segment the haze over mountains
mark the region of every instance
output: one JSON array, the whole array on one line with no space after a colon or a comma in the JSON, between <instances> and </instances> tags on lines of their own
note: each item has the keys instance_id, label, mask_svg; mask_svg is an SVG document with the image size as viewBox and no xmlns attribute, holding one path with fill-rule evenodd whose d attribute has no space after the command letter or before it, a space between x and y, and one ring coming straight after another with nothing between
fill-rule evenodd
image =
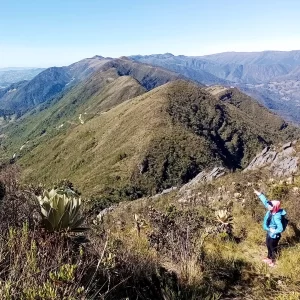
<instances>
[{"instance_id":1,"label":"haze over mountains","mask_svg":"<svg viewBox=\"0 0 300 300\"><path fill-rule=\"evenodd\" d=\"M7 87L11 84L14 83L25 80L30 80L38 74L44 70L44 68L0 68L0 89Z\"/></svg>"},{"instance_id":2,"label":"haze over mountains","mask_svg":"<svg viewBox=\"0 0 300 300\"><path fill-rule=\"evenodd\" d=\"M144 56L132 56L133 60L160 66L180 73L193 80L209 85L217 83L236 86L255 98L259 99L261 103L275 112L281 115L287 120L299 123L300 119L299 78L300 54L299 50L286 52L280 51L250 52L246 53L231 52L195 57L190 57L181 55L175 56L169 53Z\"/></svg>"},{"instance_id":3,"label":"haze over mountains","mask_svg":"<svg viewBox=\"0 0 300 300\"><path fill-rule=\"evenodd\" d=\"M125 57L115 59L96 56L78 62L66 67L47 69L28 82L17 83L1 91L0 102L2 111L1 126L1 157L9 160L13 156L23 168L24 181L37 181L50 184L55 181L67 178L73 182L86 194L102 197L113 202L125 198L133 199L158 192L175 185L186 183L204 169L217 165L230 169L242 169L254 157L257 151L270 144L295 138L300 135L300 131L266 109L255 100L241 93L238 89L218 86L207 87L178 73L156 66L135 61ZM163 55L164 59L177 59L170 55Z\"/></svg>"}]
</instances>

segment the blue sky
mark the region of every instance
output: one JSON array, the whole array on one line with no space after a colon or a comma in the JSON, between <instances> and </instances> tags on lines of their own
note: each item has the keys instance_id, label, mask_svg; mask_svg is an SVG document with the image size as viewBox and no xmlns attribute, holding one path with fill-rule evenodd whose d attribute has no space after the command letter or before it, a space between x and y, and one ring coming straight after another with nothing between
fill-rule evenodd
<instances>
[{"instance_id":1,"label":"blue sky","mask_svg":"<svg viewBox=\"0 0 300 300\"><path fill-rule=\"evenodd\" d=\"M183 1L175 0L109 0L105 1L95 0L0 0L0 67L42 67L67 65L83 58L98 55L117 57L125 55L163 53L170 52L176 55L201 55L229 51L295 50L300 48L300 0L187 0Z\"/></svg>"}]
</instances>

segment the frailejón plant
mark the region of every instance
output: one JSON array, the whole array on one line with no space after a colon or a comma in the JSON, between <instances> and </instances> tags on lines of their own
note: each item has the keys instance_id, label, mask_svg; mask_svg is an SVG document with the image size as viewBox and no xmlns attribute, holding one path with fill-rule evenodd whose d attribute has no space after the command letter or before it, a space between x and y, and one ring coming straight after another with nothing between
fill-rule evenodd
<instances>
[{"instance_id":1,"label":"frailej\u00f3n plant","mask_svg":"<svg viewBox=\"0 0 300 300\"><path fill-rule=\"evenodd\" d=\"M219 222L224 225L227 225L232 223L232 217L228 211L226 210L219 210L215 212L216 217Z\"/></svg>"},{"instance_id":2,"label":"frailej\u00f3n plant","mask_svg":"<svg viewBox=\"0 0 300 300\"><path fill-rule=\"evenodd\" d=\"M41 210L42 221L42 225L46 230L50 232L69 231L76 231L78 232L86 230L80 227L85 219L80 215L81 199L79 198L68 196L60 190L53 189L49 191L45 190L42 196L38 196L37 198L39 202Z\"/></svg>"}]
</instances>

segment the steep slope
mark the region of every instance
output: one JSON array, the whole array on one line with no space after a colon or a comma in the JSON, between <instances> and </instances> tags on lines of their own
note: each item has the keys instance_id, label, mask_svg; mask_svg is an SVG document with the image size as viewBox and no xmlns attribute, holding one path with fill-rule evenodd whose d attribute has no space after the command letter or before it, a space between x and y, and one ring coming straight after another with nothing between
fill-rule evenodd
<instances>
[{"instance_id":1,"label":"steep slope","mask_svg":"<svg viewBox=\"0 0 300 300\"><path fill-rule=\"evenodd\" d=\"M152 65L140 63L134 61L126 57L120 57L122 58L112 60L103 66L103 67L99 72L112 68L116 69L119 75L122 76L127 75L132 77L136 79L144 87L149 91L150 90L166 83L178 79L183 79L187 80L187 78L180 74L170 71L167 69L157 67L153 67Z\"/></svg>"},{"instance_id":2,"label":"steep slope","mask_svg":"<svg viewBox=\"0 0 300 300\"><path fill-rule=\"evenodd\" d=\"M58 129L61 131L79 122L83 122L97 114L101 113L120 103L143 93L148 90L165 83L183 77L183 76L163 69L135 62L124 57L119 59L112 59L103 63L99 69L87 78L76 85L65 90L55 97L48 100L37 106L15 122L15 124L1 129L2 136L7 137L4 143L12 152L22 146L26 141L36 139L45 139L58 133ZM10 152L9 155L14 155Z\"/></svg>"},{"instance_id":3,"label":"steep slope","mask_svg":"<svg viewBox=\"0 0 300 300\"><path fill-rule=\"evenodd\" d=\"M275 292L279 299L299 299L300 268L298 262L300 258L299 247L300 228L299 211L300 179L299 173L289 178L282 176L278 178L270 177L270 173L262 170L254 171L249 172L234 172L215 180L208 182L201 181L183 191L173 191L167 195L157 195L153 198L145 198L135 201L121 203L101 212L101 228L108 229L113 237L115 232L121 249L131 253L137 249L135 256L134 263L138 265L136 257L140 254L140 264L146 261L149 265L153 259L151 254L155 249L155 258L173 277L177 276L185 282L193 282L193 295L188 295L183 299L212 299L216 297L223 299L273 299ZM257 189L262 192L270 199L277 199L282 201L282 208L286 210L289 218L289 224L280 241L280 255L276 260L276 267L270 267L262 261L263 255L267 250L265 246L265 234L262 228L263 219L266 211L253 192L253 188ZM169 299L179 299L183 293L176 293L179 284L172 284L169 289L175 288ZM133 215L139 221L147 226L133 227ZM270 277L281 284L275 285L265 285ZM271 165L267 158L269 151L264 151L267 165ZM204 295L202 291L206 289L210 292ZM185 268L192 262L193 268ZM299 142L297 146L297 155L299 156ZM278 153L273 151L273 157ZM199 248L199 241L203 242ZM202 288L197 290L198 285Z\"/></svg>"},{"instance_id":4,"label":"steep slope","mask_svg":"<svg viewBox=\"0 0 300 300\"><path fill-rule=\"evenodd\" d=\"M243 85L239 85L240 89L249 95L259 100L263 105L276 113L281 116L286 120L294 123L300 125L300 102L299 98L300 94L300 86L298 80L282 80L280 81L272 81L268 83L255 85L251 84Z\"/></svg>"},{"instance_id":5,"label":"steep slope","mask_svg":"<svg viewBox=\"0 0 300 300\"><path fill-rule=\"evenodd\" d=\"M6 94L0 101L2 107L6 108L23 113L24 112L40 103L44 102L61 91L65 86L71 79L70 75L66 71L64 68L50 68L36 76L36 77L26 84L18 89L13 90L7 98Z\"/></svg>"},{"instance_id":6,"label":"steep slope","mask_svg":"<svg viewBox=\"0 0 300 300\"><path fill-rule=\"evenodd\" d=\"M42 104L8 126L1 129L2 137L2 143L8 151L2 152L2 158L6 157L9 158L15 152L29 141L23 151L28 151L35 145L56 135L62 131L64 132L70 127L75 126L99 114L124 101L144 93L145 89L134 79L128 76L118 76L116 70L111 69L105 72L99 73L76 86L72 89L54 100Z\"/></svg>"},{"instance_id":7,"label":"steep slope","mask_svg":"<svg viewBox=\"0 0 300 300\"><path fill-rule=\"evenodd\" d=\"M265 129L270 130L274 129L281 130L289 126L288 125L287 122L283 121L279 116L271 112L249 96L243 93L237 88L229 88L214 86L212 86L205 89L216 96L222 101L227 103L236 107L241 111L254 123L258 123L259 127L260 125L263 132ZM292 129L289 133L292 134Z\"/></svg>"},{"instance_id":8,"label":"steep slope","mask_svg":"<svg viewBox=\"0 0 300 300\"><path fill-rule=\"evenodd\" d=\"M24 170L24 180L48 183L68 178L86 194L105 197L111 201L119 201L123 198L136 198L143 195L155 193L171 186L185 183L206 167L220 165L233 169L240 168L246 165L262 147L276 141L289 138L293 135L300 134L297 130L286 124L277 117L262 108L262 115L267 118L268 126L261 127L253 113L260 113L258 108L246 112L243 105L238 102L239 95L234 95L232 102L212 96L203 88L185 81L175 81L162 86L142 95L124 102L104 113L97 115L83 123L78 122L60 133L46 139L36 140L36 144L28 151L22 154L19 161ZM128 80L121 77L117 80Z\"/></svg>"},{"instance_id":9,"label":"steep slope","mask_svg":"<svg viewBox=\"0 0 300 300\"><path fill-rule=\"evenodd\" d=\"M98 56L90 59L86 59L66 67L54 67L46 69L24 85L14 89L9 93L3 94L0 98L0 108L3 109L13 110L17 113L22 114L40 104L52 99L65 89L69 88L82 80L86 78L101 66L110 60Z\"/></svg>"},{"instance_id":10,"label":"steep slope","mask_svg":"<svg viewBox=\"0 0 300 300\"><path fill-rule=\"evenodd\" d=\"M227 52L203 56L203 58L222 64L237 64L241 65L250 64L269 65L280 64L292 67L297 67L300 63L300 50L295 50L291 51L273 51L251 52Z\"/></svg>"},{"instance_id":11,"label":"steep slope","mask_svg":"<svg viewBox=\"0 0 300 300\"><path fill-rule=\"evenodd\" d=\"M187 77L208 84L221 84L233 82L236 83L246 83L255 84L269 81L275 77L283 76L291 72L300 65L300 51L291 51L287 52L279 51L266 51L262 52L231 52L221 53L203 56L198 56L190 57L181 55L177 56L170 54L162 54L143 56L140 55L132 56L132 58L138 61L155 65L158 65L185 75Z\"/></svg>"},{"instance_id":12,"label":"steep slope","mask_svg":"<svg viewBox=\"0 0 300 300\"><path fill-rule=\"evenodd\" d=\"M0 101L3 100L3 102L5 101L9 102L13 98L16 91L27 85L28 81L24 80L26 81L20 81L16 83L11 84L7 87L0 90ZM3 113L4 117L5 115L7 116L11 114L17 114L14 110L14 109L9 108L5 108L5 107L4 103L1 103L3 108L0 109Z\"/></svg>"},{"instance_id":13,"label":"steep slope","mask_svg":"<svg viewBox=\"0 0 300 300\"><path fill-rule=\"evenodd\" d=\"M299 65L295 67L292 71L287 74L276 78L275 80L280 81L299 81L300 79L300 62Z\"/></svg>"},{"instance_id":14,"label":"steep slope","mask_svg":"<svg viewBox=\"0 0 300 300\"><path fill-rule=\"evenodd\" d=\"M290 73L300 65L300 51L296 50L297 51L274 51L252 52L229 52L203 56L205 59L228 67L229 72L227 73L225 78L234 82L241 83L248 83L253 84L271 81L276 77L284 76Z\"/></svg>"}]
</instances>

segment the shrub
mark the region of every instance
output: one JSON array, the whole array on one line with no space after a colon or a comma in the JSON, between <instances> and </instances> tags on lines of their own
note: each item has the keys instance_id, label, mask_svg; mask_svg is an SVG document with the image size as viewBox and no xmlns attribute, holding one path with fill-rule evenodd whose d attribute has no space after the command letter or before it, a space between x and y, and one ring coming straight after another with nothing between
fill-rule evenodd
<instances>
[{"instance_id":1,"label":"shrub","mask_svg":"<svg viewBox=\"0 0 300 300\"><path fill-rule=\"evenodd\" d=\"M0 173L1 190L3 198L0 204L0 228L2 232L8 231L8 227L22 227L24 223L27 223L30 228L32 228L37 224L38 220L38 206L34 198L34 190L31 186L26 187L22 187L19 182L20 172L19 168L14 165L9 165L4 167L3 167Z\"/></svg>"},{"instance_id":2,"label":"shrub","mask_svg":"<svg viewBox=\"0 0 300 300\"><path fill-rule=\"evenodd\" d=\"M275 199L282 200L287 195L289 191L289 187L285 184L279 184L272 187L271 186L270 197L271 199Z\"/></svg>"}]
</instances>

